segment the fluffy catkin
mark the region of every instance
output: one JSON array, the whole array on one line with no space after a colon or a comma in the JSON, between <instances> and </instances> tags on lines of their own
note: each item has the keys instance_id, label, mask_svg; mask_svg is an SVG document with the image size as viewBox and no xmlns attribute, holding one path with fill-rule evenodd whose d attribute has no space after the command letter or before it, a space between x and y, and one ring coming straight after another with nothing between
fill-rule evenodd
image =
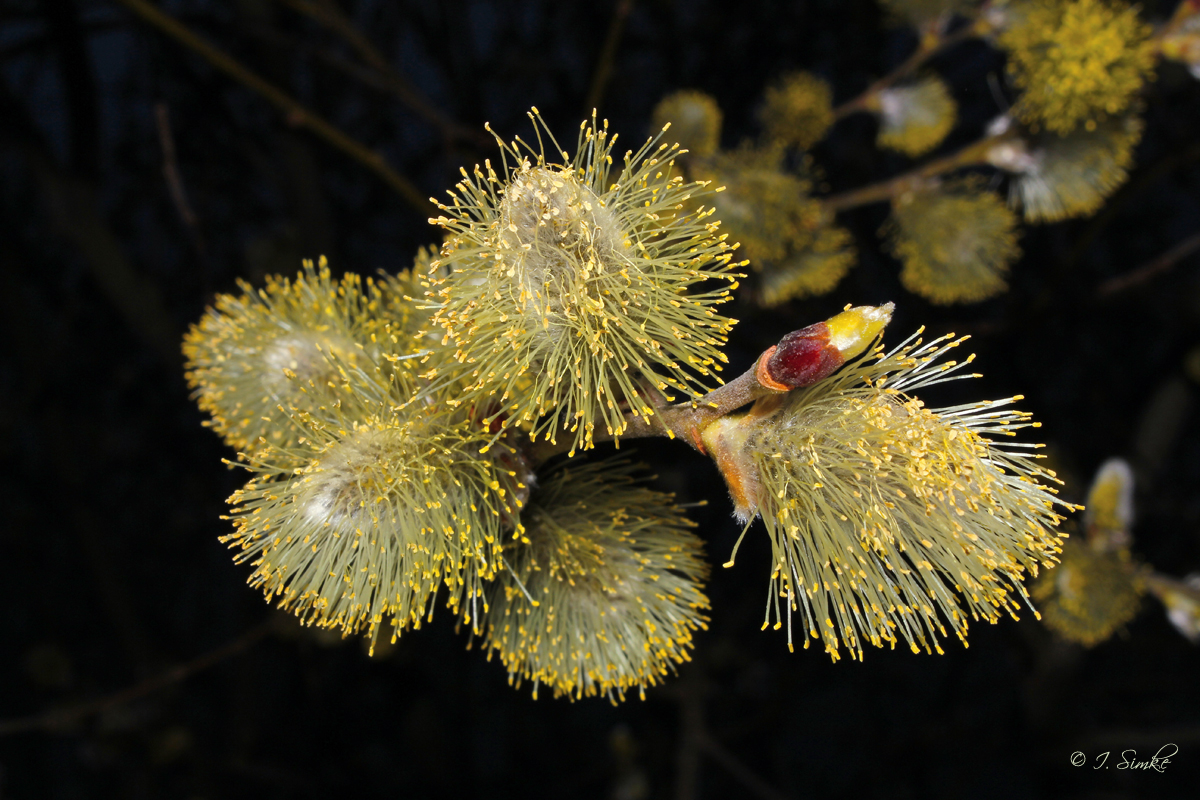
<instances>
[{"instance_id":1,"label":"fluffy catkin","mask_svg":"<svg viewBox=\"0 0 1200 800\"><path fill-rule=\"evenodd\" d=\"M808 638L821 640L835 660L844 645L853 657L862 657L864 642L879 646L904 640L913 651L938 650L947 625L965 643L969 619L996 621L1003 610L1013 614L1027 597L1021 578L1054 561L1060 546L1054 493L1038 480L1054 478L1026 456L1023 445L995 439L1032 424L1026 414L1005 407L1017 398L930 410L910 392L949 379L956 363L937 361L962 340L939 339L924 345L911 339L886 354L879 348L813 386L760 400L745 416L721 419L704 432L704 441L730 486L738 518L748 525L761 516L771 541L773 558L766 622L787 625L790 645L794 616Z\"/></svg>"},{"instance_id":2,"label":"fluffy catkin","mask_svg":"<svg viewBox=\"0 0 1200 800\"><path fill-rule=\"evenodd\" d=\"M726 358L720 350L734 321L716 313L737 281L731 263L733 251L706 208L686 210L704 190L703 183L686 184L671 171L678 148L652 140L624 157L621 169L614 176L611 152L617 138L595 120L582 124L574 158L559 149L531 148L518 141L502 146L503 163L498 172L489 161L463 177L435 222L448 231L431 297L439 305L432 320L455 355L428 377L461 386L452 402L490 408L490 420L505 426L522 425L535 438L554 439L566 429L573 449L591 447L597 427L617 439L627 426L625 413L648 418L661 398L673 391L698 396Z\"/></svg>"},{"instance_id":3,"label":"fluffy catkin","mask_svg":"<svg viewBox=\"0 0 1200 800\"><path fill-rule=\"evenodd\" d=\"M489 652L497 652L514 682L532 681L535 695L540 685L548 685L556 695L624 697L626 691L654 686L678 664L689 659L693 632L706 626L708 602L701 585L708 572L701 543L672 496L636 484L633 470L625 463L609 461L561 468L546 479L525 514L525 536L504 548L509 569L500 574L489 595L486 642Z\"/></svg>"}]
</instances>

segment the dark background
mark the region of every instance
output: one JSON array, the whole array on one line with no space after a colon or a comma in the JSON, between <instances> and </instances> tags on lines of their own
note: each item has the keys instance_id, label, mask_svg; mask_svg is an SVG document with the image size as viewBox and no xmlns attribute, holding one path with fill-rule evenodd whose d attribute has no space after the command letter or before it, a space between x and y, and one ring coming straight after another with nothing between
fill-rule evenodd
<instances>
[{"instance_id":1,"label":"dark background","mask_svg":"<svg viewBox=\"0 0 1200 800\"><path fill-rule=\"evenodd\" d=\"M0 718L32 717L138 686L137 696L0 736L0 798L474 797L1111 798L1200 796L1200 657L1151 599L1126 632L1090 651L1061 643L1031 618L973 627L969 650L952 643L941 658L871 649L864 663L831 662L818 648L788 655L783 632L759 632L769 555L764 536L751 532L735 570L720 570L737 532L715 469L680 443L642 447L664 486L692 502L714 565L711 625L678 678L622 705L530 699L443 617L370 660L358 641L319 636L270 610L222 545L224 500L245 477L221 464L231 453L205 428L183 382L178 339L218 293L326 253L336 269L371 273L408 267L417 247L439 238L420 211L371 173L116 4L86 0L9 0L0 9L0 455ZM1167 63L1146 93L1147 131L1131 180L1096 217L1026 230L1010 293L976 306L937 308L903 291L875 236L887 208L871 206L842 215L861 247L860 263L830 296L765 312L741 297L730 352L734 375L783 333L827 317L845 305L897 301L891 340L917 327L971 334L985 378L929 398L935 402L1024 394L1071 501L1081 501L1095 467L1114 454L1131 459L1138 477L1135 555L1176 577L1200 568L1200 432L1195 411L1200 365L1200 282L1194 253L1115 293L1101 288L1200 233L1200 82ZM281 2L187 0L166 6L176 19L375 151L427 196L451 187L460 167L493 155L482 123L507 136L530 133L525 113L531 104L570 142L588 105L605 39L626 3L377 1L339 4L436 114L417 113L378 81L339 37ZM725 111L724 146L758 133L753 113L765 84L786 69L811 69L831 81L841 102L904 59L915 43L870 1L744 2L637 0L624 20L598 106L629 145L640 143L657 99L680 87L713 93ZM932 65L954 85L964 121L944 148L973 139L1003 103L1003 57L977 41L940 55ZM813 153L835 192L904 171L910 162L873 148L874 121L864 115L843 121ZM1180 752L1165 773L1115 770L1122 749L1147 757L1170 741ZM154 681L181 662L198 668L185 680ZM1163 19L1174 2L1146 2L1147 19ZM164 158L164 118L176 153ZM1071 752L1085 752L1089 766L1071 767ZM1112 769L1090 769L1105 750Z\"/></svg>"}]
</instances>

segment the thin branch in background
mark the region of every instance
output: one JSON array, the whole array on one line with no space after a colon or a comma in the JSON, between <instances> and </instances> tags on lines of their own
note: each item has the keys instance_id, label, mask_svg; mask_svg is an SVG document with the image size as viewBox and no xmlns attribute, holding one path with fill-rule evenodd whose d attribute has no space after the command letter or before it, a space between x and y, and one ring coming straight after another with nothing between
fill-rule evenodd
<instances>
[{"instance_id":1,"label":"thin branch in background","mask_svg":"<svg viewBox=\"0 0 1200 800\"><path fill-rule=\"evenodd\" d=\"M985 156L991 148L1010 134L986 136L964 147L958 151L933 160L919 167L890 179L827 197L820 200L828 212L834 213L878 202L888 201L907 191L916 188L928 180L958 169L986 164Z\"/></svg>"},{"instance_id":2,"label":"thin branch in background","mask_svg":"<svg viewBox=\"0 0 1200 800\"><path fill-rule=\"evenodd\" d=\"M324 26L348 44L371 69L365 76L348 63L340 67L353 77L388 92L423 119L437 128L445 139L469 142L480 147L490 147L493 143L491 137L456 122L438 109L392 67L387 59L353 23L336 4L327 0L278 0L284 5Z\"/></svg>"},{"instance_id":3,"label":"thin branch in background","mask_svg":"<svg viewBox=\"0 0 1200 800\"><path fill-rule=\"evenodd\" d=\"M618 0L597 62L583 111L586 116L599 107L610 79L616 54L625 25L633 6L633 0Z\"/></svg>"},{"instance_id":4,"label":"thin branch in background","mask_svg":"<svg viewBox=\"0 0 1200 800\"><path fill-rule=\"evenodd\" d=\"M420 116L438 128L444 143L459 142L480 149L488 149L494 146L494 140L482 131L467 127L447 117L426 103L421 108L409 104L410 90L406 88L408 84L395 72L381 72L373 67L343 56L329 48L317 47L261 25L248 24L238 32L264 42L289 48L303 58L310 59L333 69L371 89L406 104Z\"/></svg>"},{"instance_id":5,"label":"thin branch in background","mask_svg":"<svg viewBox=\"0 0 1200 800\"><path fill-rule=\"evenodd\" d=\"M704 754L721 766L750 792L764 800L787 800L786 796L776 790L740 760L704 731L699 740L699 744Z\"/></svg>"},{"instance_id":6,"label":"thin branch in background","mask_svg":"<svg viewBox=\"0 0 1200 800\"><path fill-rule=\"evenodd\" d=\"M1109 199L1101 211L1092 217L1083 232L1074 243L1067 257L1057 262L1059 271L1070 274L1093 243L1131 203L1141 197L1143 192L1150 190L1159 181L1185 166L1200 159L1200 141L1180 149L1171 149L1169 154L1149 165L1142 166Z\"/></svg>"},{"instance_id":7,"label":"thin branch in background","mask_svg":"<svg viewBox=\"0 0 1200 800\"><path fill-rule=\"evenodd\" d=\"M381 154L366 147L311 111L302 104L225 53L200 38L182 23L161 11L145 0L116 0L123 6L151 25L197 54L214 67L261 96L285 114L288 123L308 130L372 171L399 194L413 209L426 216L432 215L434 208L412 182L389 167Z\"/></svg>"},{"instance_id":8,"label":"thin branch in background","mask_svg":"<svg viewBox=\"0 0 1200 800\"><path fill-rule=\"evenodd\" d=\"M163 155L163 174L174 205L182 221L189 230L198 253L203 256L205 250L204 242L199 229L198 219L187 198L177 164L175 143L170 124L168 108L164 101L155 104L155 111L158 135Z\"/></svg>"},{"instance_id":9,"label":"thin branch in background","mask_svg":"<svg viewBox=\"0 0 1200 800\"><path fill-rule=\"evenodd\" d=\"M838 120L857 112L867 110L871 105L872 100L881 92L907 77L934 56L953 46L981 35L979 28L976 22L972 22L947 35L936 29L922 36L916 50L903 62L889 73L872 84L858 96L841 104L834 108L834 119Z\"/></svg>"},{"instance_id":10,"label":"thin branch in background","mask_svg":"<svg viewBox=\"0 0 1200 800\"><path fill-rule=\"evenodd\" d=\"M141 698L180 682L229 658L242 652L258 642L274 629L276 623L270 619L235 639L190 661L178 665L142 682L110 694L70 707L50 710L37 715L0 721L0 736L36 731L54 731L90 716L101 713Z\"/></svg>"},{"instance_id":11,"label":"thin branch in background","mask_svg":"<svg viewBox=\"0 0 1200 800\"><path fill-rule=\"evenodd\" d=\"M1200 250L1200 232L1184 240L1161 255L1124 274L1111 278L1100 285L1096 292L1097 298L1104 298L1138 286L1168 271L1181 261Z\"/></svg>"},{"instance_id":12,"label":"thin branch in background","mask_svg":"<svg viewBox=\"0 0 1200 800\"><path fill-rule=\"evenodd\" d=\"M101 290L133 330L168 363L178 363L179 356L177 327L168 313L158 286L138 273L126 257L123 246L104 218L94 187L65 172L53 161L40 143L25 135L16 142L40 190L47 215L51 223L65 239L75 245Z\"/></svg>"},{"instance_id":13,"label":"thin branch in background","mask_svg":"<svg viewBox=\"0 0 1200 800\"><path fill-rule=\"evenodd\" d=\"M701 755L706 755L723 768L752 795L767 800L788 800L785 795L773 787L712 737L707 728L704 713L704 700L708 687L704 679L697 674L699 667L695 667L680 682L675 693L680 707L680 725L675 794L676 800L695 800L700 786Z\"/></svg>"},{"instance_id":14,"label":"thin branch in background","mask_svg":"<svg viewBox=\"0 0 1200 800\"><path fill-rule=\"evenodd\" d=\"M1178 579L1158 572L1149 572L1143 576L1149 592L1161 600L1171 593L1182 594L1200 605L1200 588Z\"/></svg>"}]
</instances>

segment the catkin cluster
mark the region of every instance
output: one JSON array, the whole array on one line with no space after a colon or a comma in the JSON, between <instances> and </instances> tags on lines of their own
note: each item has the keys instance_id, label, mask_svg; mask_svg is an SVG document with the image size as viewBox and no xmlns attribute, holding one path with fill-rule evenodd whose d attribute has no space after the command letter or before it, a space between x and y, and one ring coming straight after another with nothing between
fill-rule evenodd
<instances>
[{"instance_id":1,"label":"catkin cluster","mask_svg":"<svg viewBox=\"0 0 1200 800\"><path fill-rule=\"evenodd\" d=\"M774 554L768 621L799 616L804 630L836 657L841 645L860 658L864 643L898 642L936 650L947 625L962 639L969 619L992 621L1027 597L1021 581L1059 553L1053 492L1039 481L1053 479L1014 446L990 438L1031 424L1003 401L929 411L912 392L946 379L953 367L937 360L959 342L912 342L853 360L874 342L891 317L892 306L857 308L785 336L731 386L705 394L734 321L716 312L736 285L735 248L707 203L715 187L676 175L681 148L653 139L613 167L614 136L593 117L581 126L574 157L562 150L534 111L539 147L501 143L501 160L467 171L434 221L446 236L438 254L422 251L412 270L378 280L332 277L326 263L219 300L185 336L188 376L199 403L253 477L232 497L226 541L267 599L309 624L377 639L421 627L441 605L507 669L510 683L549 687L555 696L621 698L658 684L686 659L707 622L706 565L700 540L674 497L648 487L629 463L591 458L588 449L630 434L678 437L716 459L744 524L762 517ZM715 201L743 231L760 230L745 248L793 266L769 275L764 290L786 295L802 277L845 267L846 237L810 209L781 168L780 149L715 150L704 103L682 96L675 109L696 105L686 134L711 151L688 162L693 173L728 171L732 187ZM909 204L923 210L897 232L898 243L929 237L927 216L946 222L979 202L969 187L950 184ZM739 205L773 192L781 223L739 213ZM960 259L979 259L996 245L964 234L948 242ZM731 395L757 398L747 412L715 401ZM800 81L771 102L797 102ZM800 230L808 240L769 252ZM911 268L948 269L927 259Z\"/></svg>"},{"instance_id":2,"label":"catkin cluster","mask_svg":"<svg viewBox=\"0 0 1200 800\"><path fill-rule=\"evenodd\" d=\"M894 214L881 231L901 265L904 288L937 304L980 302L1006 290L1005 276L1021 254L1017 219L978 175L962 177L963 170L996 169L1007 182L1009 205L1029 225L1093 214L1127 177L1141 133L1141 98L1159 57L1179 60L1200 77L1200 6L1181 2L1173 18L1156 32L1140 18L1140 8L1122 0L999 0L982 4L965 0L881 0L897 24L915 29L917 44L910 56L855 97L835 99L831 84L811 72L789 72L767 86L759 112L762 134L727 151L720 148L721 111L715 99L691 89L666 96L655 110L656 121L681 123L697 148L679 164L686 173L727 187L713 205L756 272L755 300L768 307L833 290L857 260L852 236L836 224L836 213L862 205L890 200ZM821 197L822 180L810 151L831 135L840 119L863 111L877 118L875 146L916 159L940 149L957 127L960 90L927 66L966 39L981 39L1005 54L1008 96L999 103L1004 110L978 139L880 183ZM945 222L952 242L921 233L938 229Z\"/></svg>"},{"instance_id":3,"label":"catkin cluster","mask_svg":"<svg viewBox=\"0 0 1200 800\"><path fill-rule=\"evenodd\" d=\"M718 193L710 200L725 232L741 246L739 252L759 275L758 301L774 307L791 299L828 292L833 289L855 263L856 255L849 232L833 224L833 218L815 196L815 180L804 152L824 138L835 121L829 83L810 73L789 73L767 88L759 115L764 130L759 141L745 141L737 147L721 151L717 134L705 140L706 146L681 158L679 166L688 176L718 186ZM694 127L703 110L707 128L720 131L721 112L713 98L690 89L666 96L655 109L654 120Z\"/></svg>"}]
</instances>

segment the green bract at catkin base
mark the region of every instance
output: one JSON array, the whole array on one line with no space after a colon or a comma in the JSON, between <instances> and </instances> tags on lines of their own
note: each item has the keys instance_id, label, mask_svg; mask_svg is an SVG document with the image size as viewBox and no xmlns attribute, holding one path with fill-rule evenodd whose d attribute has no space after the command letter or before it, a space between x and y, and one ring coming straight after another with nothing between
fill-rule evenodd
<instances>
[{"instance_id":1,"label":"green bract at catkin base","mask_svg":"<svg viewBox=\"0 0 1200 800\"><path fill-rule=\"evenodd\" d=\"M483 426L445 408L409 401L416 388L403 370L393 370L387 378L332 361L331 367L340 374L330 402L311 410L293 410L293 425L304 434L294 447L269 446L256 452L247 466L258 475L230 499L235 532L221 539L240 551L235 560L255 566L249 581L309 624L340 629L345 635L365 630L371 641L389 617L395 634L432 614L434 595L445 585L450 608L478 629L483 585L500 570L504 537L522 533L518 515L534 479L516 450L502 440L484 457L479 450L495 437Z\"/></svg>"},{"instance_id":2,"label":"green bract at catkin base","mask_svg":"<svg viewBox=\"0 0 1200 800\"><path fill-rule=\"evenodd\" d=\"M339 377L332 356L352 367L372 368L392 357L410 354L417 349L412 336L418 322L417 312L403 296L414 291L410 273L405 272L379 283L350 273L335 282L323 257L316 269L310 261L293 281L273 275L259 291L241 282L242 295L218 295L213 307L186 333L183 345L188 381L202 410L211 414L209 425L239 452L247 452L265 444L280 447L294 446L301 432L292 424L291 408L311 410L329 398L329 382Z\"/></svg>"},{"instance_id":3,"label":"green bract at catkin base","mask_svg":"<svg viewBox=\"0 0 1200 800\"><path fill-rule=\"evenodd\" d=\"M502 146L502 166L498 174L489 161L463 177L435 222L449 232L440 259L431 266L449 273L433 279L434 321L455 355L428 373L429 378L462 386L450 403L472 405L503 426L520 425L553 442L562 428L572 437L572 450L592 448L596 425L616 440L628 425L624 412L647 419L670 390L698 397L726 357L720 350L735 321L715 313L740 276L731 272L733 251L706 209L688 210L706 183L685 183L671 171L678 148L652 140L625 156L619 175L611 177L613 137L593 119L582 124L574 159L549 138L555 150L547 155L540 138L544 124L535 109L531 115L540 141L537 150L518 140Z\"/></svg>"},{"instance_id":4,"label":"green bract at catkin base","mask_svg":"<svg viewBox=\"0 0 1200 800\"><path fill-rule=\"evenodd\" d=\"M693 631L706 628L708 602L701 585L708 572L701 542L672 496L636 484L635 470L626 463L611 460L577 466L570 463L546 478L524 514L526 529L523 538L506 546L505 555L510 569L501 573L489 594L486 647L498 653L513 682L532 681L535 698L540 684L551 687L555 695L576 698L601 694L615 701L635 686L642 694L689 657Z\"/></svg>"},{"instance_id":5,"label":"green bract at catkin base","mask_svg":"<svg viewBox=\"0 0 1200 800\"><path fill-rule=\"evenodd\" d=\"M956 362L937 363L941 355L962 342L946 336L924 345L912 337L888 353L879 347L811 387L762 399L743 417L723 417L704 431L704 442L720 468L734 498L737 517L748 525L761 515L772 543L773 563L765 624L787 625L790 646L794 611L809 638L820 639L836 661L844 644L852 657L862 658L864 644L907 642L912 650L942 651L937 638L947 636L944 620L965 644L969 618L995 622L1004 610L1015 616L1020 600L1029 602L1021 577L1053 563L1062 543L1053 528L1061 519L1053 505L1066 506L1039 479L1055 479L1024 454L1029 445L993 440L1033 424L1025 413L1004 408L1018 398L931 410L908 393L955 377Z\"/></svg>"}]
</instances>

